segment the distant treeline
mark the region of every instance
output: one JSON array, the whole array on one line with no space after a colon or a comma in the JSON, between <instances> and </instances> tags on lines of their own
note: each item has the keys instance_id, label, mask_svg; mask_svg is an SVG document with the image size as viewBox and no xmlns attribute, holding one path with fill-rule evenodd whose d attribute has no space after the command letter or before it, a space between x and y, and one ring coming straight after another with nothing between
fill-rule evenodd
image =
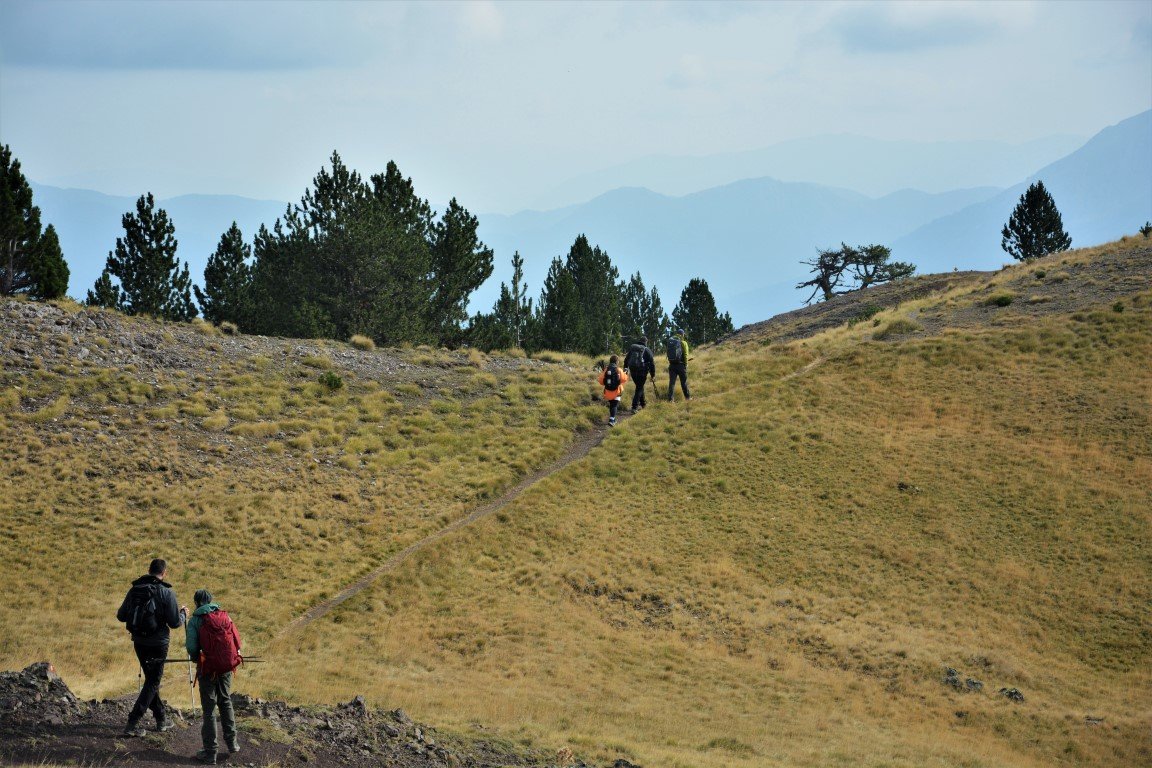
<instances>
[{"instance_id":1,"label":"distant treeline","mask_svg":"<svg viewBox=\"0 0 1152 768\"><path fill-rule=\"evenodd\" d=\"M514 253L511 287L504 283L492 311L468 317L468 299L493 273L493 252L478 238L478 220L454 199L438 216L394 163L365 180L333 151L329 168L322 168L297 204L290 205L270 229L262 225L249 246L235 222L223 235L205 267L203 286L193 284L187 262L178 260L175 225L149 192L138 199L134 210L122 215L123 237L118 237L102 272L85 299L88 305L183 322L202 314L210 323L231 323L244 332L287 337L348 339L361 334L380 344L471 345L486 349L518 347L530 352L542 349L599 354L620 350L644 334L654 343L675 325L695 344L713 341L732 330L731 316L719 313L705 280L691 279L668 319L656 287L647 288L638 272L624 281L606 253L580 233L565 258L555 257L534 307L523 278L523 258ZM8 146L0 147L0 235L0 295L23 293L44 300L64 295L69 272L52 225L43 230L32 192Z\"/></svg>"}]
</instances>

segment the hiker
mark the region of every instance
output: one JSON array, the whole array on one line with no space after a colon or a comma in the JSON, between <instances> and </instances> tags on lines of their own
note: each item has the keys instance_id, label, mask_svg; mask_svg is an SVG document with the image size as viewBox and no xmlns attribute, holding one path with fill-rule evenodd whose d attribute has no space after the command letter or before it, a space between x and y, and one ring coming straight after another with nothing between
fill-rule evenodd
<instances>
[{"instance_id":1,"label":"hiker","mask_svg":"<svg viewBox=\"0 0 1152 768\"><path fill-rule=\"evenodd\" d=\"M610 410L609 425L616 426L617 412L621 399L624 384L629 380L626 372L617 366L618 360L617 355L611 355L608 367L603 370L599 377L599 382L604 388L603 398L608 401Z\"/></svg>"},{"instance_id":2,"label":"hiker","mask_svg":"<svg viewBox=\"0 0 1152 768\"><path fill-rule=\"evenodd\" d=\"M174 727L173 721L168 718L159 692L170 640L170 630L181 626L187 614L186 606L178 606L172 586L166 581L167 565L165 560L157 558L151 561L148 573L134 581L117 613L117 620L124 623L131 634L134 647L144 678L144 683L136 702L129 714L123 736L142 737L147 732L141 721L149 708L155 717L158 731L166 731Z\"/></svg>"},{"instance_id":3,"label":"hiker","mask_svg":"<svg viewBox=\"0 0 1152 768\"><path fill-rule=\"evenodd\" d=\"M656 371L653 353L647 345L649 340L646 336L642 336L639 343L632 344L625 358L625 366L628 370L635 384L635 388L631 406L631 411L634 415L638 410L646 407L645 386L646 381L649 376L655 377Z\"/></svg>"},{"instance_id":4,"label":"hiker","mask_svg":"<svg viewBox=\"0 0 1152 768\"><path fill-rule=\"evenodd\" d=\"M669 402L674 401L674 385L678 377L685 400L691 399L687 383L687 363L689 359L689 347L683 332L676 328L666 341L666 350L668 362L669 381L667 398Z\"/></svg>"},{"instance_id":5,"label":"hiker","mask_svg":"<svg viewBox=\"0 0 1152 768\"><path fill-rule=\"evenodd\" d=\"M197 662L197 674L203 718L201 733L203 748L195 756L200 763L215 764L217 755L217 735L215 709L219 708L224 742L230 754L239 753L235 717L231 697L232 673L242 661L240 654L241 641L235 626L226 611L222 610L208 590L199 588L194 595L195 609L186 626L186 649L190 658Z\"/></svg>"}]
</instances>

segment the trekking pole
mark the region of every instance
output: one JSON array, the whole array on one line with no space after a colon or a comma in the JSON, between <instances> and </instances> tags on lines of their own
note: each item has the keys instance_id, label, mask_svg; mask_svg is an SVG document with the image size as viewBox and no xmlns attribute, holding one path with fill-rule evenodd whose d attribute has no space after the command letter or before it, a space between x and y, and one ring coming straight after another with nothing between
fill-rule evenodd
<instances>
[{"instance_id":1,"label":"trekking pole","mask_svg":"<svg viewBox=\"0 0 1152 768\"><path fill-rule=\"evenodd\" d=\"M191 707L194 711L196 707L194 693L194 676L190 658L187 659L190 690L190 697Z\"/></svg>"}]
</instances>

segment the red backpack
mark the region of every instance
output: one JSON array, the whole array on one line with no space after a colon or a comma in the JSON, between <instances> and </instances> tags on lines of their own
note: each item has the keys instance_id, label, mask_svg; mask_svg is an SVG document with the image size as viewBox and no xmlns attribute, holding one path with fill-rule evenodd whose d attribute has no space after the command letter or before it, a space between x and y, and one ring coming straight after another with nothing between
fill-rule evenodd
<instances>
[{"instance_id":1,"label":"red backpack","mask_svg":"<svg viewBox=\"0 0 1152 768\"><path fill-rule=\"evenodd\" d=\"M234 671L243 661L239 652L241 641L235 626L226 611L218 609L203 616L197 632L201 649L200 668L202 674L214 677Z\"/></svg>"}]
</instances>

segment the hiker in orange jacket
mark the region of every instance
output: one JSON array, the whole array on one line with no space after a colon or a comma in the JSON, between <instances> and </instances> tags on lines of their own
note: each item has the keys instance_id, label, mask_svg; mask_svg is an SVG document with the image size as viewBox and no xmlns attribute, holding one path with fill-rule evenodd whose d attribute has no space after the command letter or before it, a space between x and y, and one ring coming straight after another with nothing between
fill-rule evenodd
<instances>
[{"instance_id":1,"label":"hiker in orange jacket","mask_svg":"<svg viewBox=\"0 0 1152 768\"><path fill-rule=\"evenodd\" d=\"M623 369L618 366L618 358L615 354L610 357L608 367L603 370L599 377L599 382L604 388L603 398L609 402L610 413L609 426L615 426L624 385L629 380L628 375Z\"/></svg>"}]
</instances>

